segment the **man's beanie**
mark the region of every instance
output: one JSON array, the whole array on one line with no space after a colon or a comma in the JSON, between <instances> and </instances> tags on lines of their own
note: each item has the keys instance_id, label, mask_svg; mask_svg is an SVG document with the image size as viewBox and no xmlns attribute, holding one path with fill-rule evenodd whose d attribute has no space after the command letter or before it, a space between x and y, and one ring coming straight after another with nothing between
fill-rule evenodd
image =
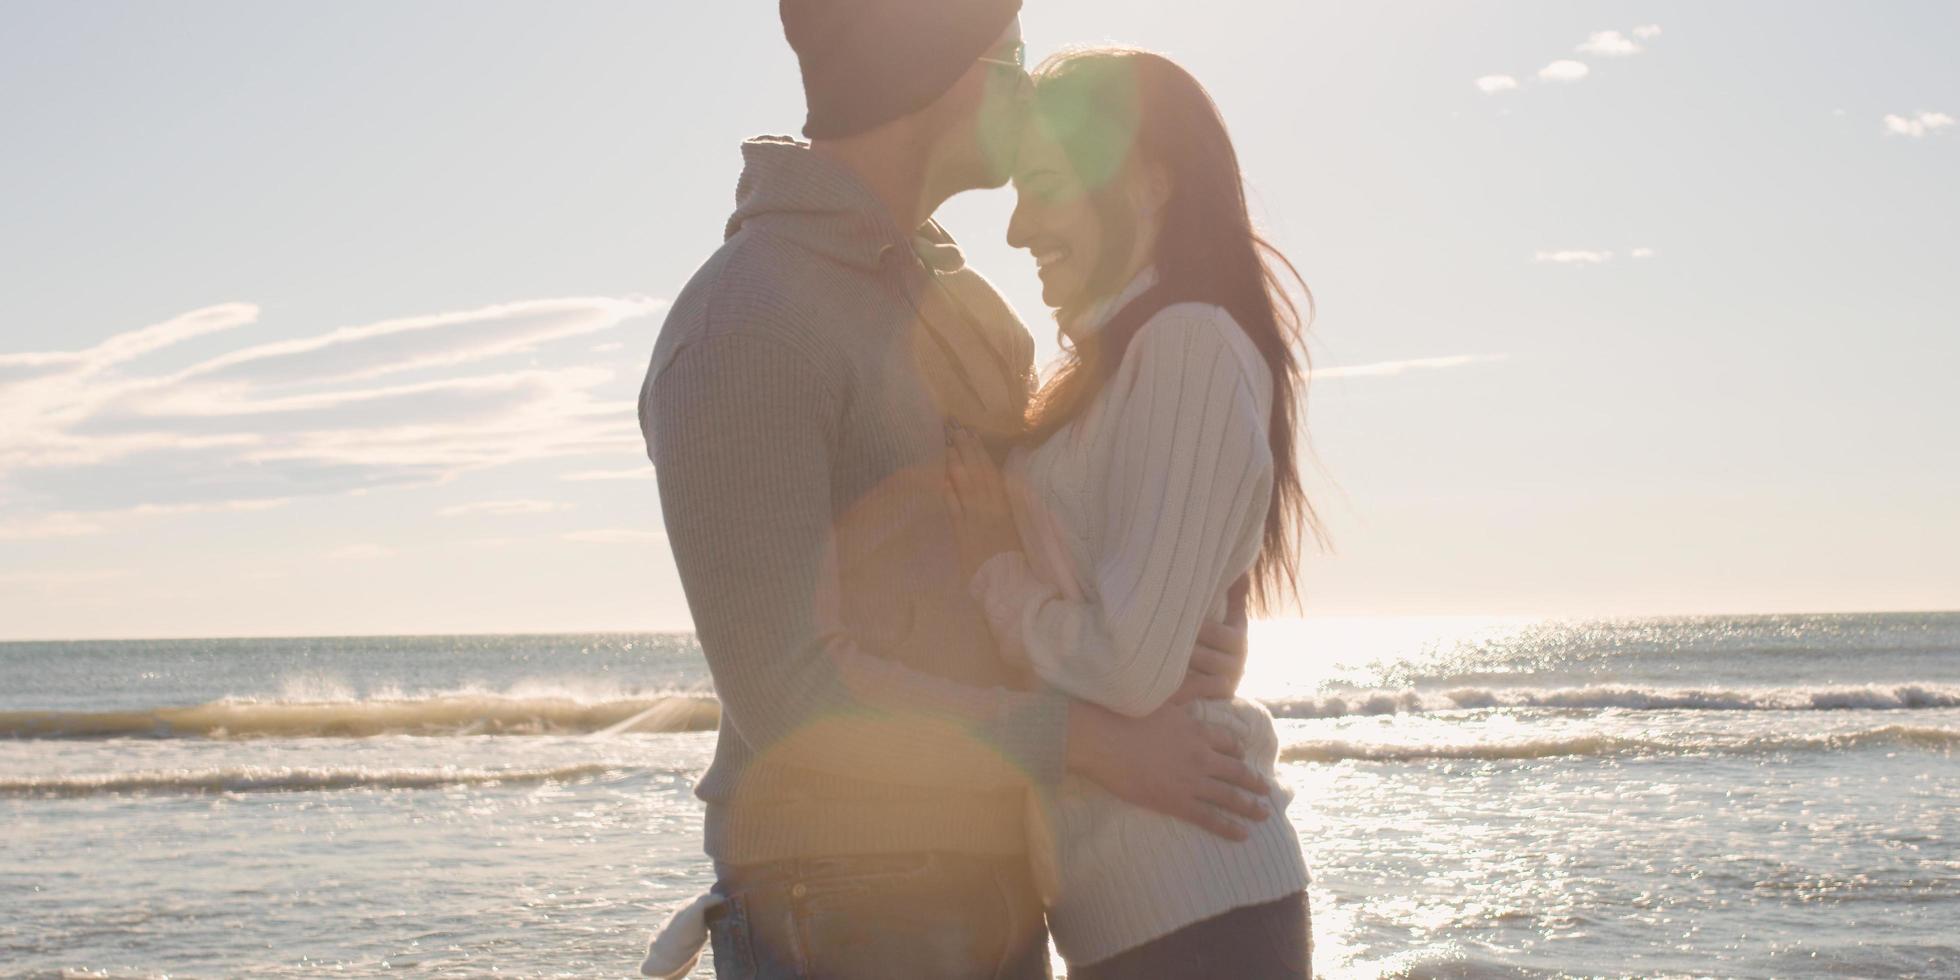
<instances>
[{"instance_id":1,"label":"man's beanie","mask_svg":"<svg viewBox=\"0 0 1960 980\"><path fill-rule=\"evenodd\" d=\"M803 134L812 139L839 138L859 134L922 109L948 90L1000 36L1021 8L1021 0L780 0L780 13L787 38L800 63L809 112Z\"/></svg>"}]
</instances>

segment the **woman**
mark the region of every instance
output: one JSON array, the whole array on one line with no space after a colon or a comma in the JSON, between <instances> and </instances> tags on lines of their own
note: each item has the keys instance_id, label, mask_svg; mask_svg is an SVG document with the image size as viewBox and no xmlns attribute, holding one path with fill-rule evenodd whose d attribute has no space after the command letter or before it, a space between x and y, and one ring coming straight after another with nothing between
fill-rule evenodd
<instances>
[{"instance_id":1,"label":"woman","mask_svg":"<svg viewBox=\"0 0 1960 980\"><path fill-rule=\"evenodd\" d=\"M1302 491L1293 444L1303 377L1293 351L1301 323L1279 277L1293 268L1251 228L1237 157L1216 108L1198 81L1163 56L1137 50L1099 49L1062 54L1036 70L1035 113L1014 180L1019 195L1008 242L1031 252L1065 338L1066 362L1033 399L1029 435L998 471L978 439L954 426L947 484L974 590L1006 651L1055 687L1126 714L1145 715L1174 697L1202 625L1224 621L1233 584L1249 571L1258 605L1269 608L1297 587L1297 534L1320 529ZM1290 793L1275 789L1272 816L1232 842L1124 802L1086 781L1071 779L1043 808L1051 930L1075 980L1154 977L1309 977L1308 877L1295 833L1283 815ZM1239 733L1249 764L1273 785L1278 742L1269 713L1246 700L1200 700L1188 709Z\"/></svg>"}]
</instances>

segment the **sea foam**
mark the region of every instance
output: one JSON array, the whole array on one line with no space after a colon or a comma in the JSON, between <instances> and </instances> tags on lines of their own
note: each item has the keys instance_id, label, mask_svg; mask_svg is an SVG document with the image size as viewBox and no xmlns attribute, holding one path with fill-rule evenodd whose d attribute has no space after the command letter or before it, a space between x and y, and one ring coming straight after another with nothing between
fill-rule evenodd
<instances>
[{"instance_id":1,"label":"sea foam","mask_svg":"<svg viewBox=\"0 0 1960 980\"><path fill-rule=\"evenodd\" d=\"M1960 707L1960 686L1924 683L1772 688L1674 688L1602 685L1559 688L1463 687L1437 691L1369 691L1270 701L1266 704L1276 717L1303 719L1406 713L1429 713L1469 709L1524 708L1741 711L1902 710Z\"/></svg>"},{"instance_id":2,"label":"sea foam","mask_svg":"<svg viewBox=\"0 0 1960 980\"><path fill-rule=\"evenodd\" d=\"M0 712L0 738L354 737L395 734L432 736L707 731L718 724L719 708L713 698L678 694L590 702L561 697L516 697L500 695L451 693L419 698L378 698L331 701L269 701L226 699L193 706L98 712L56 711Z\"/></svg>"},{"instance_id":3,"label":"sea foam","mask_svg":"<svg viewBox=\"0 0 1960 980\"><path fill-rule=\"evenodd\" d=\"M520 683L503 692L466 688L413 696L386 690L361 698L333 686L290 685L276 698L233 697L191 706L164 706L116 711L0 711L0 738L238 738L363 737L394 734L426 736L606 734L710 731L719 723L719 703L710 695L691 693L640 694L568 690L557 683ZM1275 718L1302 719L1500 709L1671 711L1824 711L1960 708L1960 685L1913 684L1768 688L1670 688L1606 685L1560 688L1465 687L1435 691L1367 691L1265 701Z\"/></svg>"},{"instance_id":4,"label":"sea foam","mask_svg":"<svg viewBox=\"0 0 1960 980\"><path fill-rule=\"evenodd\" d=\"M160 770L96 775L0 780L0 797L75 797L110 795L189 794L319 791L358 789L421 789L468 785L567 781L596 776L613 768L605 765L586 764L539 769L477 769L445 767L410 769L240 767L202 770Z\"/></svg>"},{"instance_id":5,"label":"sea foam","mask_svg":"<svg viewBox=\"0 0 1960 980\"><path fill-rule=\"evenodd\" d=\"M1620 757L1720 755L1849 751L1867 748L1905 748L1947 753L1960 746L1960 730L1922 726L1893 725L1864 730L1812 736L1781 735L1682 739L1650 739L1596 734L1509 740L1398 743L1317 738L1288 745L1281 750L1281 759L1296 762L1340 762L1344 761L1411 762L1433 760L1529 760L1575 756Z\"/></svg>"}]
</instances>

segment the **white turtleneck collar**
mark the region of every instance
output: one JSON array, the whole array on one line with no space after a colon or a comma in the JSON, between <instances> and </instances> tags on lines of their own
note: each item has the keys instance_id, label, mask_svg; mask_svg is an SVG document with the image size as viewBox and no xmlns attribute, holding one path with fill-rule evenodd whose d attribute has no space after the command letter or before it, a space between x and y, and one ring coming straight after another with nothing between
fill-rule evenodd
<instances>
[{"instance_id":1,"label":"white turtleneck collar","mask_svg":"<svg viewBox=\"0 0 1960 980\"><path fill-rule=\"evenodd\" d=\"M1153 266L1145 265L1124 288L1112 296L1096 302L1078 315L1061 319L1059 323L1062 333L1078 345L1098 333L1122 308L1159 283Z\"/></svg>"}]
</instances>

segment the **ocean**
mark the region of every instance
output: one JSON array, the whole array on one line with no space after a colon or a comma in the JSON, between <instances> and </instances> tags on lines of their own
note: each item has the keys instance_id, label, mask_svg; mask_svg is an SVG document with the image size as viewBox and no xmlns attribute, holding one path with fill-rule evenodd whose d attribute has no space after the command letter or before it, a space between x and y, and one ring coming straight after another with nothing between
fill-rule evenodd
<instances>
[{"instance_id":1,"label":"ocean","mask_svg":"<svg viewBox=\"0 0 1960 980\"><path fill-rule=\"evenodd\" d=\"M1480 619L1345 619L1259 623L1244 693L1265 701L1279 720L1294 821L1311 866L1316 971L1327 977L1727 976L1960 977L1960 613L1552 621ZM0 977L471 976L628 976L663 914L711 883L692 786L711 756L716 703L700 652L688 635L600 634L6 643L0 654Z\"/></svg>"}]
</instances>

